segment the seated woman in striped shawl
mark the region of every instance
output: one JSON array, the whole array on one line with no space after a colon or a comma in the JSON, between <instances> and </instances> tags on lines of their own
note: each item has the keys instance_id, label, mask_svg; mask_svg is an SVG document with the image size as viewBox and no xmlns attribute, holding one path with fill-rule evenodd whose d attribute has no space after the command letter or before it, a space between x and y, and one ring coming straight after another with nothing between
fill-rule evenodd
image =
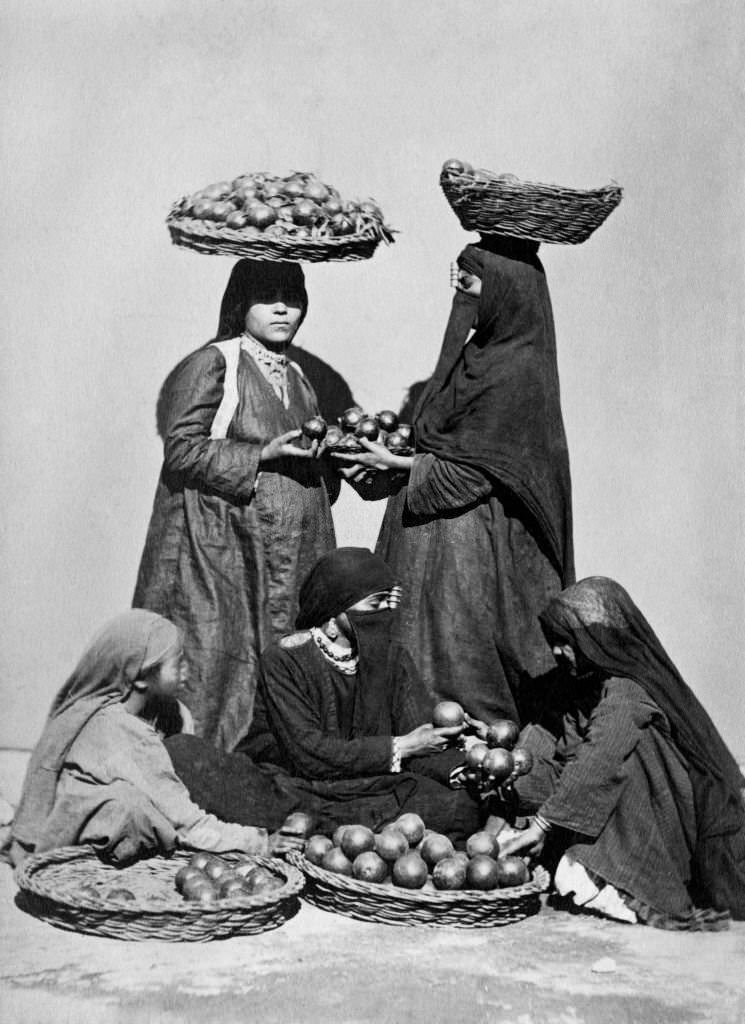
<instances>
[{"instance_id":1,"label":"seated woman in striped shawl","mask_svg":"<svg viewBox=\"0 0 745 1024\"><path fill-rule=\"evenodd\" d=\"M556 689L546 705L544 723L553 717L552 735L539 724L527 727L521 741L534 750L535 769L515 784L524 812L536 812L531 826L504 845L503 853L529 853L558 859L554 883L562 895L572 894L575 903L621 919L669 928L694 929L726 927L727 917L745 919L745 780L712 721L674 665L641 612L621 586L605 577L590 577L566 589L541 614L541 624L558 662L566 667L569 678L560 700Z\"/></svg>"}]
</instances>

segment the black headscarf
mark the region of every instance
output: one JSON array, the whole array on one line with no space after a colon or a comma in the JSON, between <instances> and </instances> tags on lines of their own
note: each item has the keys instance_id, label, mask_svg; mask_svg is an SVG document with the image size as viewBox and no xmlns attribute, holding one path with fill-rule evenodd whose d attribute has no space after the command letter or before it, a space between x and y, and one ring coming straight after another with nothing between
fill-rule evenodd
<instances>
[{"instance_id":1,"label":"black headscarf","mask_svg":"<svg viewBox=\"0 0 745 1024\"><path fill-rule=\"evenodd\" d=\"M395 662L397 652L391 648L390 635L394 612L391 608L362 612L348 611L357 602L372 594L390 590L394 584L394 575L384 560L366 548L344 547L328 553L317 562L301 588L299 599L299 613L296 624L301 629L321 625L343 611L347 611L359 657L358 674L360 685L356 688L353 718L353 736L389 735L393 727L393 707L398 701Z\"/></svg>"},{"instance_id":2,"label":"black headscarf","mask_svg":"<svg viewBox=\"0 0 745 1024\"><path fill-rule=\"evenodd\" d=\"M623 587L606 577L590 577L573 585L554 598L539 617L547 638L568 643L603 675L632 679L645 690L667 717L675 745L687 763L696 802L697 838L694 865L697 882L714 906L732 909L745 906L745 810L742 791L745 779L708 714L680 674L647 621Z\"/></svg>"},{"instance_id":3,"label":"black headscarf","mask_svg":"<svg viewBox=\"0 0 745 1024\"><path fill-rule=\"evenodd\" d=\"M302 300L303 311L300 324L307 313L308 301L303 270L299 264L291 262L264 261L245 258L238 261L233 268L222 299L216 340L222 340L238 336L244 331L246 313L251 299L281 285L299 294Z\"/></svg>"},{"instance_id":4,"label":"black headscarf","mask_svg":"<svg viewBox=\"0 0 745 1024\"><path fill-rule=\"evenodd\" d=\"M442 458L478 468L510 490L527 512L566 585L574 580L570 473L567 447L561 411L556 351L551 303L543 269L537 255L537 242L488 235L479 244L467 246L458 258L459 265L481 277L481 294L478 298L459 292L455 296L438 363L413 415L417 449ZM472 326L476 331L466 346L466 339Z\"/></svg>"},{"instance_id":5,"label":"black headscarf","mask_svg":"<svg viewBox=\"0 0 745 1024\"><path fill-rule=\"evenodd\" d=\"M299 612L296 622L297 629L307 629L313 626L319 626L369 595L390 589L394 584L394 577L390 568L382 558L365 548L351 547L341 547L322 557L313 568L301 587L299 597Z\"/></svg>"}]
</instances>

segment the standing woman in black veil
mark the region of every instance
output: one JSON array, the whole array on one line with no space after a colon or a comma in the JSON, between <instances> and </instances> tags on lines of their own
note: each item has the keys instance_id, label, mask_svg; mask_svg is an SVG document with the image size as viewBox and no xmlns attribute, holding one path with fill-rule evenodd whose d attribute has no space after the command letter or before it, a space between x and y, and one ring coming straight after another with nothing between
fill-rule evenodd
<instances>
[{"instance_id":1,"label":"standing woman in black veil","mask_svg":"<svg viewBox=\"0 0 745 1024\"><path fill-rule=\"evenodd\" d=\"M234 266L222 301L217 338L185 358L170 375L164 389L164 461L132 603L165 616L183 630L191 676L184 698L193 715L198 734L230 751L251 721L259 651L294 628L300 584L320 557L335 547L329 495L316 441L309 450L299 446L302 422L318 413L316 394L304 374L285 354L306 314L308 302L303 272L299 264L242 259Z\"/></svg>"},{"instance_id":2,"label":"standing woman in black veil","mask_svg":"<svg viewBox=\"0 0 745 1024\"><path fill-rule=\"evenodd\" d=\"M414 456L396 456L381 445L363 442L368 454L336 457L377 471L390 471L391 491L376 550L392 568L404 591L394 637L410 651L434 702L444 698L458 700L476 719L521 718L521 692L527 680L550 670L554 662L537 617L548 601L574 579L569 461L561 411L552 309L544 271L537 255L538 243L493 234L464 249L458 259L458 284L438 363L415 409L413 423L416 447ZM362 471L355 465L344 473L354 480Z\"/></svg>"}]
</instances>

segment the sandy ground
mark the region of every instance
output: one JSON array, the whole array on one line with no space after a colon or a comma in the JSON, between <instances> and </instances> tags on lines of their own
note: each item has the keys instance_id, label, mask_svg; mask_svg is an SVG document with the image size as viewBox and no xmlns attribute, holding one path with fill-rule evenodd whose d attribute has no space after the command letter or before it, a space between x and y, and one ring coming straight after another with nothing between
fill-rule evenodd
<instances>
[{"instance_id":1,"label":"sandy ground","mask_svg":"<svg viewBox=\"0 0 745 1024\"><path fill-rule=\"evenodd\" d=\"M74 1024L91 1021L107 1024L235 1023L257 1018L266 1024L461 1022L472 1024L643 1024L708 1021L726 1024L745 1022L745 921L720 934L675 934L566 913L547 905L534 917L502 927L476 931L396 927L360 922L324 912L307 904L279 930L209 943L126 942L62 931L25 913L16 903L16 889L10 867L0 866L1 943L0 1002L3 1022ZM593 970L602 959L613 961L607 974ZM12 789L12 771L6 771L4 793Z\"/></svg>"}]
</instances>

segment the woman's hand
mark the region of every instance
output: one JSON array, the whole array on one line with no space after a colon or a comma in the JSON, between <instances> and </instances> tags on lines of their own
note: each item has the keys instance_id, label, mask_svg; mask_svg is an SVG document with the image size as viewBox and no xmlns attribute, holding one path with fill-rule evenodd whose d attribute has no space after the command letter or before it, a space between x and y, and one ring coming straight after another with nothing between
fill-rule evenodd
<instances>
[{"instance_id":1,"label":"woman's hand","mask_svg":"<svg viewBox=\"0 0 745 1024\"><path fill-rule=\"evenodd\" d=\"M431 723L426 723L399 738L399 748L402 759L414 756L441 752L448 748L450 739L460 734L463 728L459 726L435 728Z\"/></svg>"},{"instance_id":2,"label":"woman's hand","mask_svg":"<svg viewBox=\"0 0 745 1024\"><path fill-rule=\"evenodd\" d=\"M261 463L285 457L316 458L320 453L319 444L317 440L312 441L310 448L306 449L290 443L302 435L300 428L281 435L271 441L263 447L260 458Z\"/></svg>"},{"instance_id":3,"label":"woman's hand","mask_svg":"<svg viewBox=\"0 0 745 1024\"><path fill-rule=\"evenodd\" d=\"M372 442L364 438L359 438L359 443L367 451L350 453L332 451L332 457L354 465L352 467L356 474L362 469L371 469L379 471L400 470L410 471L413 461L413 456L404 456L396 454L379 442Z\"/></svg>"},{"instance_id":4,"label":"woman's hand","mask_svg":"<svg viewBox=\"0 0 745 1024\"><path fill-rule=\"evenodd\" d=\"M306 842L302 837L284 834L280 830L269 835L269 850L271 855L277 855L286 853L292 850L302 851Z\"/></svg>"},{"instance_id":5,"label":"woman's hand","mask_svg":"<svg viewBox=\"0 0 745 1024\"><path fill-rule=\"evenodd\" d=\"M542 852L545 842L546 832L534 821L530 826L512 838L506 840L500 847L500 856L511 855L524 852L537 857Z\"/></svg>"},{"instance_id":6,"label":"woman's hand","mask_svg":"<svg viewBox=\"0 0 745 1024\"><path fill-rule=\"evenodd\" d=\"M467 713L464 712L464 718L466 723L477 736L479 741L486 742L487 738L488 727L486 723L474 718Z\"/></svg>"}]
</instances>

